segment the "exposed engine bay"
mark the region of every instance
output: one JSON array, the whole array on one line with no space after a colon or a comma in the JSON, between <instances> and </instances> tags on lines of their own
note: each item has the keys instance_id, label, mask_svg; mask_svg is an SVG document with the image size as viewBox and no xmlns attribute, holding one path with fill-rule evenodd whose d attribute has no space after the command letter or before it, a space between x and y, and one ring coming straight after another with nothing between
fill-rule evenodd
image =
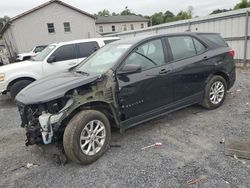
<instances>
[{"instance_id":1,"label":"exposed engine bay","mask_svg":"<svg viewBox=\"0 0 250 188\"><path fill-rule=\"evenodd\" d=\"M48 102L36 104L30 104L26 105L17 100L17 103L22 122L21 126L26 129L26 146L36 144L49 144L57 141L62 139L65 127L67 126L67 123L74 114L77 113L78 109L87 108L91 106L93 109L93 105L100 105L107 104L107 115L114 119L114 122L117 122L117 114L116 110L114 110L117 105L115 98L115 82L113 79L113 73L114 72L110 71L93 82L87 84L70 90L71 91L65 91L65 95L62 97Z\"/></svg>"}]
</instances>

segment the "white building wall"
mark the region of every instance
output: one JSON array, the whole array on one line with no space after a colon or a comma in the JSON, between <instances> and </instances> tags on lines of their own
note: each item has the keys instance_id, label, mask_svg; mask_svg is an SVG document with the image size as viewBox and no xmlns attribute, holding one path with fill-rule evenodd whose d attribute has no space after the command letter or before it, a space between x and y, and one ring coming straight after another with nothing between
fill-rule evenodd
<instances>
[{"instance_id":1,"label":"white building wall","mask_svg":"<svg viewBox=\"0 0 250 188\"><path fill-rule=\"evenodd\" d=\"M30 51L34 46L39 45L44 45L56 42L60 42L74 40L78 39L91 38L99 36L96 32L95 23L95 19L88 16L80 13L57 3L53 3L32 13L18 19L14 21L5 33L11 30L14 37L8 39L13 42L11 43L16 43L16 49L14 48L17 53ZM54 23L55 33L49 34L47 27L47 23ZM64 22L70 22L71 32L66 34L64 31Z\"/></svg>"},{"instance_id":2,"label":"white building wall","mask_svg":"<svg viewBox=\"0 0 250 188\"><path fill-rule=\"evenodd\" d=\"M134 26L134 30L138 30L141 29L141 24L143 24L145 29L146 27L147 29L148 25L147 22L125 22L121 23L117 23L101 24L96 24L97 30L100 34L121 32L123 31L124 25L126 25L127 29L127 31L131 31L131 24L135 25ZM102 26L103 28L103 32L101 33L99 30L99 26ZM116 30L116 31L113 32L112 30L112 26L115 26Z\"/></svg>"},{"instance_id":3,"label":"white building wall","mask_svg":"<svg viewBox=\"0 0 250 188\"><path fill-rule=\"evenodd\" d=\"M246 12L249 11L248 30L248 35L247 33L248 38L247 45L247 59L250 60L250 8L242 9L234 11L227 12L219 14L211 15L204 17L191 19L189 20L185 20L163 24L147 28L134 31L123 32L115 34L107 35L110 36L117 36L121 38L125 38L145 35L160 34L172 33L177 32L184 32L188 30L200 32L213 32L220 33L226 40L231 47L235 50L236 54L236 59L244 59L244 50L245 48L244 43L246 27Z\"/></svg>"}]
</instances>

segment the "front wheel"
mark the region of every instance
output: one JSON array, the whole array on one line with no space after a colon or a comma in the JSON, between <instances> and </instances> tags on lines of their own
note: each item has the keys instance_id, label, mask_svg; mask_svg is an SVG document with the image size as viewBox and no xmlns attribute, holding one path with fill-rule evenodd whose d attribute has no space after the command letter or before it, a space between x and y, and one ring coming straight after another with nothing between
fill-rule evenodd
<instances>
[{"instance_id":1,"label":"front wheel","mask_svg":"<svg viewBox=\"0 0 250 188\"><path fill-rule=\"evenodd\" d=\"M72 118L65 130L63 140L64 149L66 154L69 159L75 162L83 164L90 164L98 159L104 154L108 147L110 142L111 133L109 121L106 116L102 113L98 111L92 110L84 110Z\"/></svg>"},{"instance_id":2,"label":"front wheel","mask_svg":"<svg viewBox=\"0 0 250 188\"><path fill-rule=\"evenodd\" d=\"M226 96L227 86L225 79L223 77L216 75L217 76L213 76L208 82L205 88L203 100L202 102L202 106L208 109L213 109L217 108L222 105L224 101Z\"/></svg>"},{"instance_id":3,"label":"front wheel","mask_svg":"<svg viewBox=\"0 0 250 188\"><path fill-rule=\"evenodd\" d=\"M10 91L10 95L12 100L15 100L16 95L23 89L27 86L33 82L29 80L21 80L19 81L18 81L11 86Z\"/></svg>"}]
</instances>

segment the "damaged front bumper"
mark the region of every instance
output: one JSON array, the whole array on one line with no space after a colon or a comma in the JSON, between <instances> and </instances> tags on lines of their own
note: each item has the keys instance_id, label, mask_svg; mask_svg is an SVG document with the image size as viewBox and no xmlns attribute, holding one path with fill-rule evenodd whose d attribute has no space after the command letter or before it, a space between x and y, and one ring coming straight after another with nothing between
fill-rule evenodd
<instances>
[{"instance_id":1,"label":"damaged front bumper","mask_svg":"<svg viewBox=\"0 0 250 188\"><path fill-rule=\"evenodd\" d=\"M26 135L27 139L26 142L26 146L30 145L39 144L49 144L53 142L58 139L59 135L58 132L61 125L62 120L65 118L68 108L73 105L74 101L73 99L69 99L66 103L63 108L56 113L52 113L48 111L45 107L39 107L41 108L35 107L33 108L29 106L25 106L21 104L18 104L19 112L21 116L22 121L22 125L20 125L26 129Z\"/></svg>"}]
</instances>

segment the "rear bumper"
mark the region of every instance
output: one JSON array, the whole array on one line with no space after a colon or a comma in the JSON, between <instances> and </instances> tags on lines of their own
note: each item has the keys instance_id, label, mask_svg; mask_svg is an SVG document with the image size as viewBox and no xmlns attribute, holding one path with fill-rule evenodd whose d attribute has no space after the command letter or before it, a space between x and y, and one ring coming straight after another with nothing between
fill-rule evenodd
<instances>
[{"instance_id":1,"label":"rear bumper","mask_svg":"<svg viewBox=\"0 0 250 188\"><path fill-rule=\"evenodd\" d=\"M2 93L6 91L7 91L8 83L6 82L0 82L0 93Z\"/></svg>"}]
</instances>

